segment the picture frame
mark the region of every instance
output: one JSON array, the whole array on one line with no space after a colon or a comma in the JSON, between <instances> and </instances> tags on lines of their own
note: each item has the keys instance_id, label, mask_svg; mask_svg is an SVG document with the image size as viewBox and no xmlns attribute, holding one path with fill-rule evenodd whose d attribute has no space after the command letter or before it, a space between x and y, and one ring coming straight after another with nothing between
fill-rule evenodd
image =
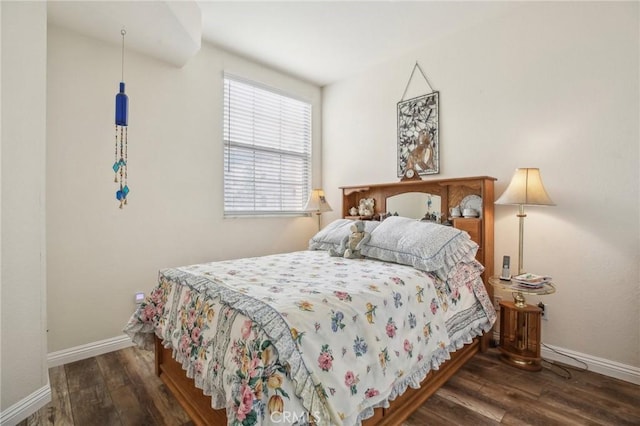
<instances>
[{"instance_id":1,"label":"picture frame","mask_svg":"<svg viewBox=\"0 0 640 426\"><path fill-rule=\"evenodd\" d=\"M401 100L397 105L398 122L397 161L397 173L400 178L410 178L439 173L439 92L434 92L407 100Z\"/></svg>"}]
</instances>

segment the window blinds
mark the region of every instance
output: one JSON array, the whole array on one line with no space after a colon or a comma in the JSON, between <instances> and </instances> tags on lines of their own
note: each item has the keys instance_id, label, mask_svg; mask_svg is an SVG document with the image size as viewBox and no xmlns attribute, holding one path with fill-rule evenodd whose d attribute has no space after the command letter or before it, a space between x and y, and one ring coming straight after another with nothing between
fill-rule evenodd
<instances>
[{"instance_id":1,"label":"window blinds","mask_svg":"<svg viewBox=\"0 0 640 426\"><path fill-rule=\"evenodd\" d=\"M300 214L309 194L311 170L311 104L279 93L274 90L224 74L224 212L226 216L283 214Z\"/></svg>"}]
</instances>

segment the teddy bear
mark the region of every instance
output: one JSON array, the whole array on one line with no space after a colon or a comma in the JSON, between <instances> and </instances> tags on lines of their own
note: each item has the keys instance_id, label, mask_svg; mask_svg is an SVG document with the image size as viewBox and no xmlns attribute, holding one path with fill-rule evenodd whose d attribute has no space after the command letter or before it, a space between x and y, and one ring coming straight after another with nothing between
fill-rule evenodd
<instances>
[{"instance_id":1,"label":"teddy bear","mask_svg":"<svg viewBox=\"0 0 640 426\"><path fill-rule=\"evenodd\" d=\"M335 257L342 257L350 259L355 259L363 257L360 253L361 247L369 241L371 233L365 232L365 225L363 221L354 221L350 228L351 234L344 237L338 249L339 250L330 249L329 254Z\"/></svg>"},{"instance_id":2,"label":"teddy bear","mask_svg":"<svg viewBox=\"0 0 640 426\"><path fill-rule=\"evenodd\" d=\"M364 198L359 201L358 212L360 216L369 217L373 216L374 212L374 206L375 200L372 198Z\"/></svg>"}]
</instances>

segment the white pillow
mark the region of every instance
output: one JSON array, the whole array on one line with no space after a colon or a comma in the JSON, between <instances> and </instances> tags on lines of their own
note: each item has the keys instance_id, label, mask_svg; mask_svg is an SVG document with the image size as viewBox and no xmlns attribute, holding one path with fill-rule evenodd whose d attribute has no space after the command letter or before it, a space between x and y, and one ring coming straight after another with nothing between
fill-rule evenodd
<instances>
[{"instance_id":1,"label":"white pillow","mask_svg":"<svg viewBox=\"0 0 640 426\"><path fill-rule=\"evenodd\" d=\"M338 249L343 239L351 234L350 228L354 221L347 219L337 219L322 229L309 240L309 250L328 250L332 248ZM365 225L365 231L370 233L380 225L380 222L376 221L363 221Z\"/></svg>"},{"instance_id":2,"label":"white pillow","mask_svg":"<svg viewBox=\"0 0 640 426\"><path fill-rule=\"evenodd\" d=\"M367 244L362 247L361 253L368 257L412 266L417 269L429 272L435 272L441 279L446 280L450 270L459 262L470 262L474 260L479 246L472 241L467 233L455 228L426 221L419 221L397 216L386 218L371 234L371 238Z\"/></svg>"}]
</instances>

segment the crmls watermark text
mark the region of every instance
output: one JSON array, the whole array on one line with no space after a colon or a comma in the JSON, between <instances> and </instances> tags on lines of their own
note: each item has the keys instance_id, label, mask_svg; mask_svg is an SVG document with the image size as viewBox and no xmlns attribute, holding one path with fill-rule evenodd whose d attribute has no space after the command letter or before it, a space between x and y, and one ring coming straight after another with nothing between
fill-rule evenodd
<instances>
[{"instance_id":1,"label":"crmls watermark text","mask_svg":"<svg viewBox=\"0 0 640 426\"><path fill-rule=\"evenodd\" d=\"M293 423L299 422L305 424L310 422L310 414L306 412L300 413L294 412L284 411L282 412L274 412L270 414L270 418L271 422L276 423L295 424ZM313 415L316 419L320 417L319 412L314 412Z\"/></svg>"}]
</instances>

